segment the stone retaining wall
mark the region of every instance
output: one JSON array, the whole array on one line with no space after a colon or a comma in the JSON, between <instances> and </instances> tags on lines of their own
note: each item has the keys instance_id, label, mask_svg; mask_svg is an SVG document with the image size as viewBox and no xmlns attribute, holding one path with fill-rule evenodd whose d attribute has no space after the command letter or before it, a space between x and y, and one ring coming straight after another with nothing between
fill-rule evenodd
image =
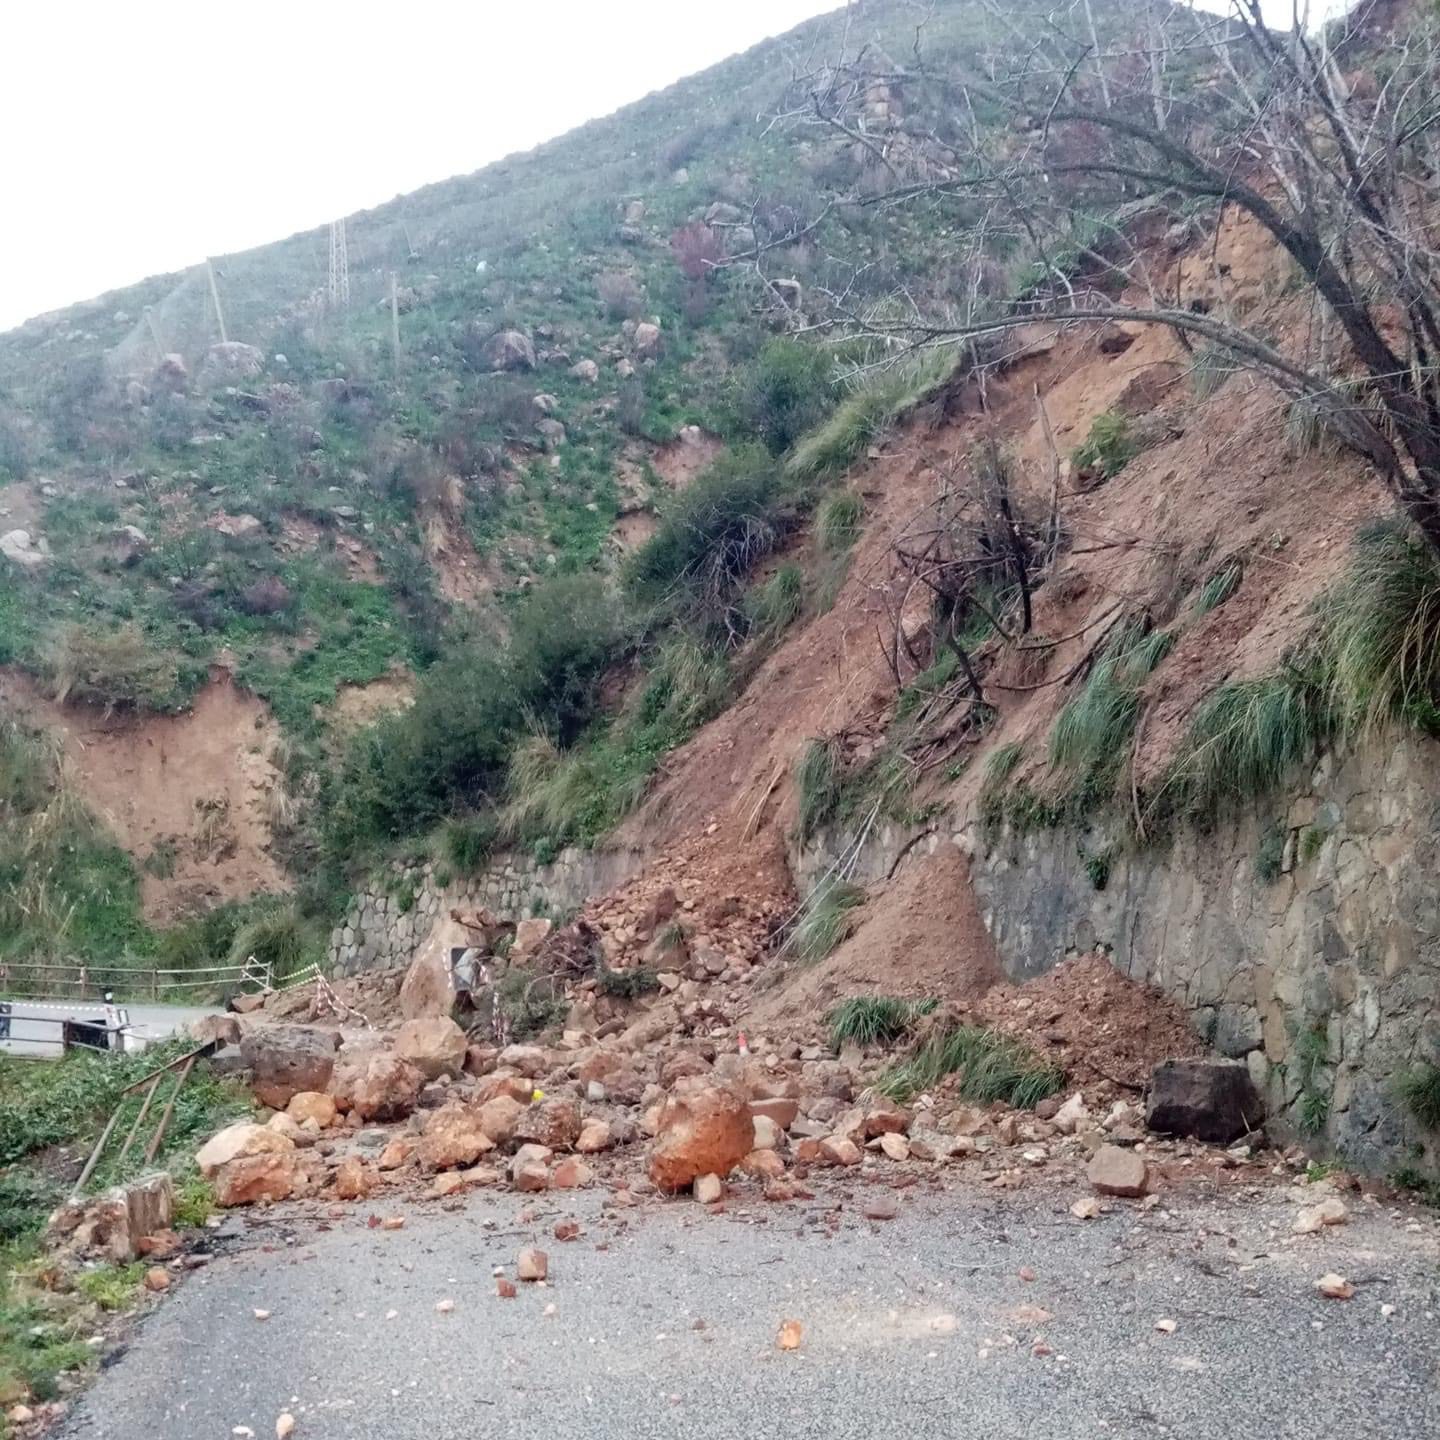
<instances>
[{"instance_id":1,"label":"stone retaining wall","mask_svg":"<svg viewBox=\"0 0 1440 1440\"><path fill-rule=\"evenodd\" d=\"M1393 1093L1394 1079L1418 1062L1440 1063L1440 745L1410 738L1390 749L1317 765L1303 794L1275 808L1161 845L1136 849L1103 827L988 836L969 814L945 816L921 831L879 826L862 846L854 877L862 884L883 880L892 867L945 844L957 844L971 856L971 882L1007 975L1019 981L1042 973L1066 956L1101 947L1126 974L1152 984L1184 1005L1202 1036L1223 1053L1245 1060L1276 1116L1297 1135L1318 1124L1314 1140L1327 1143L1350 1163L1376 1172L1411 1163L1440 1174L1440 1137L1422 1132ZM828 836L797 859L801 883L813 883L843 848L844 837Z\"/></svg>"},{"instance_id":2,"label":"stone retaining wall","mask_svg":"<svg viewBox=\"0 0 1440 1440\"><path fill-rule=\"evenodd\" d=\"M484 871L439 885L431 863L395 870L384 889L377 884L354 897L343 922L330 933L329 969L336 978L368 970L405 966L440 916L452 909L472 910L483 906L502 918L516 920L539 915L564 916L580 908L590 897L610 891L639 870L643 859L641 852L628 850L587 851L573 848L562 851L552 863L543 864L522 853L508 852L495 855Z\"/></svg>"}]
</instances>

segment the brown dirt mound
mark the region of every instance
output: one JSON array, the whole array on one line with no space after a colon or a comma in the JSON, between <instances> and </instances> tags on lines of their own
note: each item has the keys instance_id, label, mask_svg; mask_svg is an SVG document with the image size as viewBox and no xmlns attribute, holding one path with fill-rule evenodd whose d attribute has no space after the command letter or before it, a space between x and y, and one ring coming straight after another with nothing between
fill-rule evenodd
<instances>
[{"instance_id":1,"label":"brown dirt mound","mask_svg":"<svg viewBox=\"0 0 1440 1440\"><path fill-rule=\"evenodd\" d=\"M753 1013L757 1024L772 1024L786 1018L821 1015L838 1002L855 995L881 994L967 1004L975 1001L1001 977L992 941L977 910L964 856L947 842L933 855L904 864L893 881L873 893L860 912L853 933L828 957L812 966L796 970L793 978L765 996Z\"/></svg>"},{"instance_id":2,"label":"brown dirt mound","mask_svg":"<svg viewBox=\"0 0 1440 1440\"><path fill-rule=\"evenodd\" d=\"M160 924L213 903L286 888L285 878L269 852L268 800L281 783L270 757L278 733L263 701L236 688L227 672L216 669L187 712L171 716L109 716L88 706L62 706L44 696L30 677L13 671L0 674L0 702L62 740L69 780L83 800L111 828L120 844L142 862L159 851L172 857L170 874L142 874L145 918Z\"/></svg>"},{"instance_id":3,"label":"brown dirt mound","mask_svg":"<svg viewBox=\"0 0 1440 1440\"><path fill-rule=\"evenodd\" d=\"M1201 1054L1204 1049L1180 1007L1149 987L1134 982L1117 970L1106 956L1097 953L1067 960L1045 975L1019 986L998 984L979 1003L980 1020L1027 1042L1040 1054L1064 1067L1072 1085L1092 1090L1107 1085L1134 1093L1146 1085L1155 1066L1167 1058Z\"/></svg>"}]
</instances>

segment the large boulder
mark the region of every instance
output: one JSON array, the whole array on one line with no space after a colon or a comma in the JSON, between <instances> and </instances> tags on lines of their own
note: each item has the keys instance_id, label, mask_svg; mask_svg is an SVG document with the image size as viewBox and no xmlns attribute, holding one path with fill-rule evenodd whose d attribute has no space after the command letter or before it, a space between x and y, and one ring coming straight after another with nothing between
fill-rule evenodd
<instances>
[{"instance_id":1,"label":"large boulder","mask_svg":"<svg viewBox=\"0 0 1440 1440\"><path fill-rule=\"evenodd\" d=\"M372 1046L341 1056L328 1087L339 1109L352 1111L362 1119L391 1121L406 1118L416 1107L426 1078L418 1068L387 1050Z\"/></svg>"},{"instance_id":2,"label":"large boulder","mask_svg":"<svg viewBox=\"0 0 1440 1440\"><path fill-rule=\"evenodd\" d=\"M226 1208L266 1201L284 1200L306 1189L307 1178L294 1149L288 1152L277 1151L247 1155L221 1166L214 1175L212 1182L217 1204Z\"/></svg>"},{"instance_id":3,"label":"large boulder","mask_svg":"<svg viewBox=\"0 0 1440 1440\"><path fill-rule=\"evenodd\" d=\"M227 341L214 344L209 347L202 362L198 379L202 386L224 385L250 379L260 374L264 367L264 353L255 346L236 341Z\"/></svg>"},{"instance_id":4,"label":"large boulder","mask_svg":"<svg viewBox=\"0 0 1440 1440\"><path fill-rule=\"evenodd\" d=\"M443 1076L458 1077L463 1071L467 1047L466 1034L452 1019L437 1016L404 1021L396 1035L395 1054L415 1067L429 1080L433 1081Z\"/></svg>"},{"instance_id":5,"label":"large boulder","mask_svg":"<svg viewBox=\"0 0 1440 1440\"><path fill-rule=\"evenodd\" d=\"M1247 1067L1243 1062L1203 1058L1167 1060L1154 1069L1146 1110L1146 1126L1157 1133L1188 1136L1210 1143L1229 1144L1246 1134L1260 1129L1264 1116L1263 1106L1255 1090Z\"/></svg>"},{"instance_id":6,"label":"large boulder","mask_svg":"<svg viewBox=\"0 0 1440 1440\"><path fill-rule=\"evenodd\" d=\"M242 1037L241 1027L234 1015L226 1014L203 1015L189 1025L188 1032L197 1043L202 1045L214 1042L218 1045L240 1044Z\"/></svg>"},{"instance_id":7,"label":"large boulder","mask_svg":"<svg viewBox=\"0 0 1440 1440\"><path fill-rule=\"evenodd\" d=\"M430 1114L426 1121L418 1152L421 1162L431 1169L440 1170L472 1165L485 1153L494 1148L494 1140L485 1133L479 1110L460 1104L450 1104Z\"/></svg>"},{"instance_id":8,"label":"large boulder","mask_svg":"<svg viewBox=\"0 0 1440 1440\"><path fill-rule=\"evenodd\" d=\"M511 959L517 961L528 959L537 953L552 933L553 923L548 917L524 918L518 922L510 953Z\"/></svg>"},{"instance_id":9,"label":"large boulder","mask_svg":"<svg viewBox=\"0 0 1440 1440\"><path fill-rule=\"evenodd\" d=\"M568 1150L574 1146L581 1133L582 1119L578 1105L571 1099L548 1099L524 1109L518 1117L512 1131L513 1137L521 1142L541 1145L553 1151Z\"/></svg>"},{"instance_id":10,"label":"large boulder","mask_svg":"<svg viewBox=\"0 0 1440 1440\"><path fill-rule=\"evenodd\" d=\"M635 327L633 342L636 354L642 359L657 359L663 351L663 338L659 325L649 322L641 322Z\"/></svg>"},{"instance_id":11,"label":"large boulder","mask_svg":"<svg viewBox=\"0 0 1440 1440\"><path fill-rule=\"evenodd\" d=\"M408 1020L449 1015L455 1000L450 962L451 949L467 947L470 943L469 932L452 915L440 917L414 953L401 986L399 999L402 1018Z\"/></svg>"},{"instance_id":12,"label":"large boulder","mask_svg":"<svg viewBox=\"0 0 1440 1440\"><path fill-rule=\"evenodd\" d=\"M536 367L536 356L533 342L522 332L515 330L505 330L493 334L485 344L483 350L484 361L492 370L501 371L532 370Z\"/></svg>"},{"instance_id":13,"label":"large boulder","mask_svg":"<svg viewBox=\"0 0 1440 1440\"><path fill-rule=\"evenodd\" d=\"M204 1144L196 1154L196 1165L206 1179L213 1178L220 1169L238 1159L266 1153L287 1153L295 1149L294 1143L284 1134L268 1126L250 1122L241 1121L224 1128Z\"/></svg>"},{"instance_id":14,"label":"large boulder","mask_svg":"<svg viewBox=\"0 0 1440 1440\"><path fill-rule=\"evenodd\" d=\"M297 1025L268 1025L255 1027L246 1033L241 1042L242 1055L252 1072L252 1089L261 1103L283 1110L295 1094L305 1091L327 1091L335 1065L335 1053L341 1037L333 1030Z\"/></svg>"},{"instance_id":15,"label":"large boulder","mask_svg":"<svg viewBox=\"0 0 1440 1440\"><path fill-rule=\"evenodd\" d=\"M175 393L182 393L189 385L189 369L182 354L175 352L164 354L152 374L152 384L157 388L162 388Z\"/></svg>"},{"instance_id":16,"label":"large boulder","mask_svg":"<svg viewBox=\"0 0 1440 1440\"><path fill-rule=\"evenodd\" d=\"M506 1144L515 1138L521 1119L525 1112L525 1105L508 1094L498 1094L483 1102L478 1109L479 1120L486 1134L498 1145Z\"/></svg>"},{"instance_id":17,"label":"large boulder","mask_svg":"<svg viewBox=\"0 0 1440 1440\"><path fill-rule=\"evenodd\" d=\"M734 1091L717 1086L668 1100L661 1113L649 1165L650 1178L660 1189L673 1192L687 1188L701 1175L714 1174L723 1178L753 1150L754 1128L747 1101Z\"/></svg>"},{"instance_id":18,"label":"large boulder","mask_svg":"<svg viewBox=\"0 0 1440 1440\"><path fill-rule=\"evenodd\" d=\"M0 556L19 569L34 572L49 563L50 556L42 541L37 542L26 529L15 529L0 535Z\"/></svg>"}]
</instances>

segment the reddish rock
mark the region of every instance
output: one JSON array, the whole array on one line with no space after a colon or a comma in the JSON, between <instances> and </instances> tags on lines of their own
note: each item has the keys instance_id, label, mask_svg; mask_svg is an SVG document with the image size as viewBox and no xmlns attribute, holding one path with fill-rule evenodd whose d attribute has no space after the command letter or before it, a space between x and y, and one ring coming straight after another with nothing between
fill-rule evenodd
<instances>
[{"instance_id":1,"label":"reddish rock","mask_svg":"<svg viewBox=\"0 0 1440 1440\"><path fill-rule=\"evenodd\" d=\"M903 1134L909 1131L911 1120L910 1113L889 1100L879 1099L872 1103L864 1117L864 1133L866 1138L874 1138L887 1134Z\"/></svg>"},{"instance_id":2,"label":"reddish rock","mask_svg":"<svg viewBox=\"0 0 1440 1440\"><path fill-rule=\"evenodd\" d=\"M517 1127L526 1107L508 1094L498 1094L482 1103L477 1110L480 1123L486 1134L498 1145L506 1144L515 1138Z\"/></svg>"},{"instance_id":3,"label":"reddish rock","mask_svg":"<svg viewBox=\"0 0 1440 1440\"><path fill-rule=\"evenodd\" d=\"M548 1273L548 1257L546 1252L533 1247L527 1247L519 1252L516 1263L516 1275L520 1281L536 1282L546 1280Z\"/></svg>"},{"instance_id":4,"label":"reddish rock","mask_svg":"<svg viewBox=\"0 0 1440 1440\"><path fill-rule=\"evenodd\" d=\"M359 1156L349 1156L341 1162L335 1173L334 1190L336 1197L341 1200L356 1200L366 1198L374 1187L375 1175Z\"/></svg>"},{"instance_id":5,"label":"reddish rock","mask_svg":"<svg viewBox=\"0 0 1440 1440\"><path fill-rule=\"evenodd\" d=\"M223 1129L206 1142L196 1154L196 1164L205 1178L212 1178L221 1167L238 1159L268 1153L289 1153L295 1149L294 1142L277 1130L251 1122L238 1122Z\"/></svg>"},{"instance_id":6,"label":"reddish rock","mask_svg":"<svg viewBox=\"0 0 1440 1440\"><path fill-rule=\"evenodd\" d=\"M577 1240L580 1235L580 1226L578 1221L570 1219L556 1222L553 1228L553 1234L556 1241L567 1242Z\"/></svg>"},{"instance_id":7,"label":"reddish rock","mask_svg":"<svg viewBox=\"0 0 1440 1440\"><path fill-rule=\"evenodd\" d=\"M169 1290L171 1283L171 1276L163 1267L155 1266L146 1270L143 1281L145 1289L153 1293L157 1293Z\"/></svg>"},{"instance_id":8,"label":"reddish rock","mask_svg":"<svg viewBox=\"0 0 1440 1440\"><path fill-rule=\"evenodd\" d=\"M433 1016L404 1021L395 1035L394 1054L419 1070L428 1082L444 1076L458 1077L464 1068L467 1044L465 1032L447 1016Z\"/></svg>"},{"instance_id":9,"label":"reddish rock","mask_svg":"<svg viewBox=\"0 0 1440 1440\"><path fill-rule=\"evenodd\" d=\"M854 1141L843 1135L832 1135L820 1141L818 1145L818 1158L822 1163L846 1167L860 1164L862 1157L862 1153Z\"/></svg>"},{"instance_id":10,"label":"reddish rock","mask_svg":"<svg viewBox=\"0 0 1440 1440\"><path fill-rule=\"evenodd\" d=\"M325 1129L334 1124L337 1118L337 1109L333 1096L322 1092L302 1091L293 1096L286 1107L285 1113L298 1124L312 1118L320 1129Z\"/></svg>"},{"instance_id":11,"label":"reddish rock","mask_svg":"<svg viewBox=\"0 0 1440 1440\"><path fill-rule=\"evenodd\" d=\"M377 1162L378 1168L382 1171L390 1171L400 1168L412 1157L416 1149L416 1141L407 1136L396 1136L389 1141L381 1152Z\"/></svg>"},{"instance_id":12,"label":"reddish rock","mask_svg":"<svg viewBox=\"0 0 1440 1440\"><path fill-rule=\"evenodd\" d=\"M799 1112L799 1101L792 1097L777 1097L766 1099L752 1100L750 1106L751 1116L768 1118L782 1130L788 1130L795 1121Z\"/></svg>"},{"instance_id":13,"label":"reddish rock","mask_svg":"<svg viewBox=\"0 0 1440 1440\"><path fill-rule=\"evenodd\" d=\"M362 1120L397 1120L408 1116L415 1108L425 1081L420 1070L387 1051L371 1048L359 1052L353 1057L342 1056L330 1084L330 1093L334 1097L338 1108L352 1112Z\"/></svg>"},{"instance_id":14,"label":"reddish rock","mask_svg":"<svg viewBox=\"0 0 1440 1440\"><path fill-rule=\"evenodd\" d=\"M593 1117L585 1120L575 1144L575 1149L582 1154L594 1154L609 1149L614 1142L611 1125L604 1121Z\"/></svg>"},{"instance_id":15,"label":"reddish rock","mask_svg":"<svg viewBox=\"0 0 1440 1440\"><path fill-rule=\"evenodd\" d=\"M510 1099L521 1105L529 1105L535 1089L532 1081L513 1073L488 1075L475 1090L476 1102L483 1104L502 1096Z\"/></svg>"},{"instance_id":16,"label":"reddish rock","mask_svg":"<svg viewBox=\"0 0 1440 1440\"><path fill-rule=\"evenodd\" d=\"M212 1177L216 1203L225 1208L290 1198L304 1188L304 1177L293 1149L289 1153L271 1152L247 1155L220 1166Z\"/></svg>"},{"instance_id":17,"label":"reddish rock","mask_svg":"<svg viewBox=\"0 0 1440 1440\"><path fill-rule=\"evenodd\" d=\"M742 1173L753 1178L766 1179L777 1178L785 1173L785 1162L774 1150L756 1150L747 1155L740 1163L739 1167Z\"/></svg>"},{"instance_id":18,"label":"reddish rock","mask_svg":"<svg viewBox=\"0 0 1440 1440\"><path fill-rule=\"evenodd\" d=\"M659 1118L657 1137L652 1148L649 1169L650 1178L660 1189L674 1192L688 1187L700 1176L712 1173L723 1178L753 1150L753 1126L747 1102L732 1090L714 1087L689 1096L673 1098L666 1103Z\"/></svg>"},{"instance_id":19,"label":"reddish rock","mask_svg":"<svg viewBox=\"0 0 1440 1440\"><path fill-rule=\"evenodd\" d=\"M461 1104L449 1104L434 1112L427 1118L418 1150L421 1163L432 1170L445 1170L473 1164L481 1155L494 1148L494 1142L484 1129L478 1110Z\"/></svg>"},{"instance_id":20,"label":"reddish rock","mask_svg":"<svg viewBox=\"0 0 1440 1440\"><path fill-rule=\"evenodd\" d=\"M572 1149L581 1134L582 1122L579 1106L571 1099L547 1099L524 1110L517 1118L513 1131L514 1138L524 1143L537 1144L554 1151Z\"/></svg>"},{"instance_id":21,"label":"reddish rock","mask_svg":"<svg viewBox=\"0 0 1440 1440\"><path fill-rule=\"evenodd\" d=\"M555 1166L551 1176L551 1186L556 1189L570 1189L587 1187L593 1182L594 1174L590 1167L576 1157L572 1156L564 1159Z\"/></svg>"}]
</instances>

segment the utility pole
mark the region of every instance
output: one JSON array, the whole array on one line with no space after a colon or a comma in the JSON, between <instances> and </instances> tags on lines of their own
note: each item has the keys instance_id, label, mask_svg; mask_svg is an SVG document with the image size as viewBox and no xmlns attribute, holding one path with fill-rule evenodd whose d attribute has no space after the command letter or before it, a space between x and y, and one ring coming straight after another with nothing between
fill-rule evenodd
<instances>
[{"instance_id":1,"label":"utility pole","mask_svg":"<svg viewBox=\"0 0 1440 1440\"><path fill-rule=\"evenodd\" d=\"M159 335L157 326L154 318L152 305L144 305L143 312L145 321L156 352L157 361L163 360L165 352Z\"/></svg>"},{"instance_id":2,"label":"utility pole","mask_svg":"<svg viewBox=\"0 0 1440 1440\"><path fill-rule=\"evenodd\" d=\"M221 343L228 343L228 337L214 270L212 263L208 257L205 262L210 292L220 333Z\"/></svg>"},{"instance_id":3,"label":"utility pole","mask_svg":"<svg viewBox=\"0 0 1440 1440\"><path fill-rule=\"evenodd\" d=\"M330 254L328 296L331 308L348 308L350 296L348 269L348 255L345 219L330 222Z\"/></svg>"},{"instance_id":4,"label":"utility pole","mask_svg":"<svg viewBox=\"0 0 1440 1440\"><path fill-rule=\"evenodd\" d=\"M392 270L389 275L389 284L393 363L395 373L398 377L401 367L401 352L398 319L398 304L396 272Z\"/></svg>"}]
</instances>

